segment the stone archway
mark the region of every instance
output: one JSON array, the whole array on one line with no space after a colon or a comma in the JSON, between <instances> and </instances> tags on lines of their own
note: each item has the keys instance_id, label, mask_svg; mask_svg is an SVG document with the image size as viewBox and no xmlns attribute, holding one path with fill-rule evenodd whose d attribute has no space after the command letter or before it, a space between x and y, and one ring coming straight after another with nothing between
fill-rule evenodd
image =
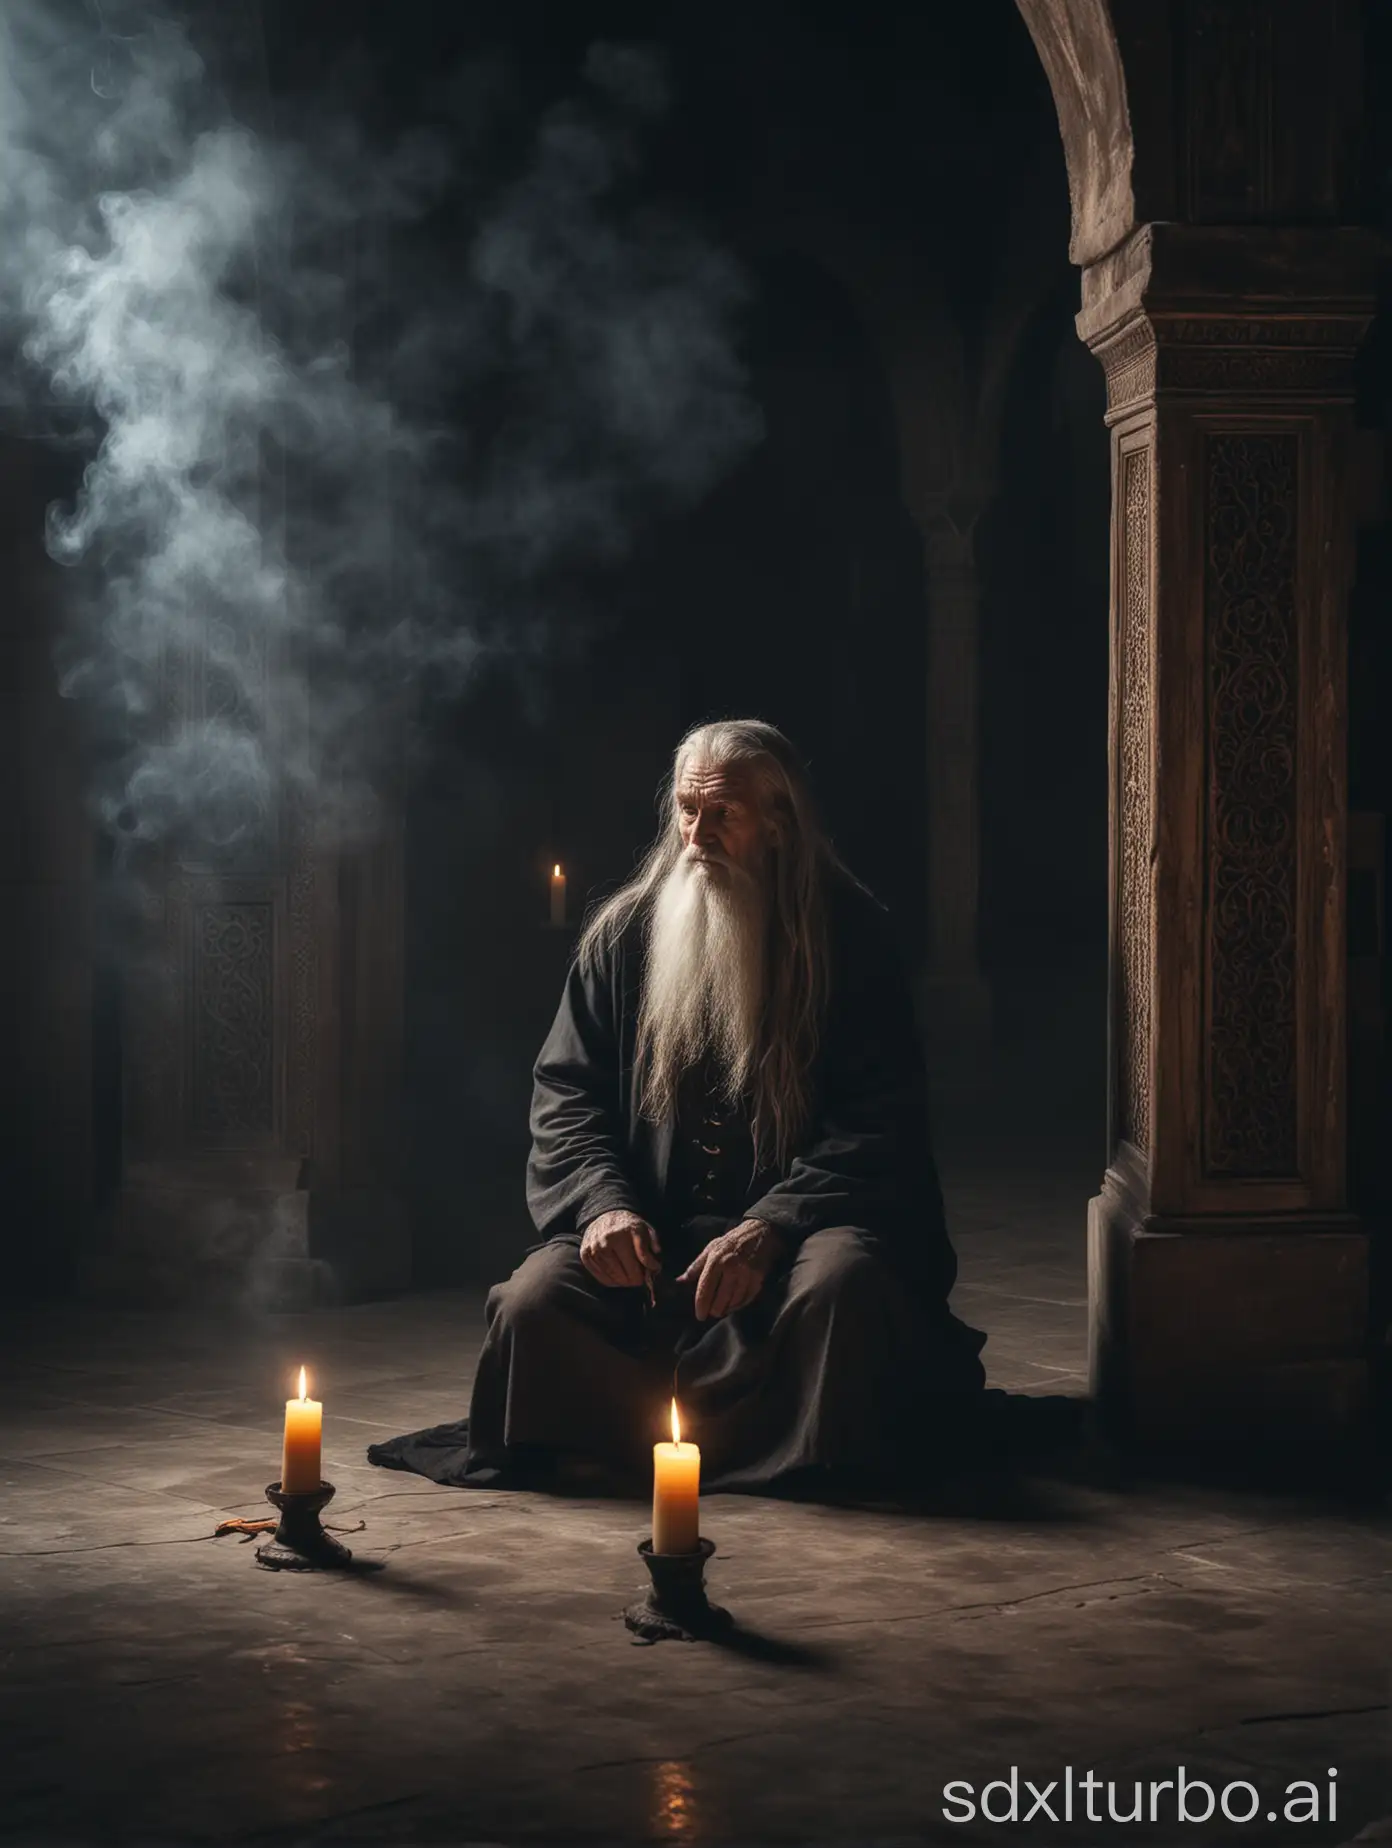
<instances>
[{"instance_id":1,"label":"stone archway","mask_svg":"<svg viewBox=\"0 0 1392 1848\"><path fill-rule=\"evenodd\" d=\"M1085 267L1113 249L1136 224L1132 172L1135 151L1123 64L1108 0L1067 0L1061 5L1044 0L1016 0L1047 74L1059 118L1068 177L1072 222L1069 255L1074 263Z\"/></svg>"},{"instance_id":2,"label":"stone archway","mask_svg":"<svg viewBox=\"0 0 1392 1848\"><path fill-rule=\"evenodd\" d=\"M1180 22L1119 0L1017 0L1053 88L1067 165L1083 301L1077 328L1106 370L1112 453L1110 1047L1109 1167L1089 1215L1091 1377L1101 1399L1143 1439L1323 1437L1356 1428L1367 1398L1367 1240L1347 1201L1345 1033L1346 621L1353 534L1347 494L1355 353L1373 312L1373 239L1345 223L1347 164L1340 164L1348 42L1336 10L1261 1L1242 9L1195 6Z\"/></svg>"}]
</instances>

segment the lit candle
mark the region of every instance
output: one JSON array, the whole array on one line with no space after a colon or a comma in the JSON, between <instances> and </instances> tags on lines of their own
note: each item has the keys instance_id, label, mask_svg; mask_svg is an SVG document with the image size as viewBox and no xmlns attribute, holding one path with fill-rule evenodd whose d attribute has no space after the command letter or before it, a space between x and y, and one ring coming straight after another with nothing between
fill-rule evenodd
<instances>
[{"instance_id":1,"label":"lit candle","mask_svg":"<svg viewBox=\"0 0 1392 1848\"><path fill-rule=\"evenodd\" d=\"M566 925L566 903L567 881L559 862L553 868L550 885L550 922L553 927Z\"/></svg>"},{"instance_id":2,"label":"lit candle","mask_svg":"<svg viewBox=\"0 0 1392 1848\"><path fill-rule=\"evenodd\" d=\"M306 1398L307 1376L302 1366L299 1378L299 1398L286 1401L281 1482L281 1491L300 1492L318 1489L321 1481L321 1451L322 1403Z\"/></svg>"},{"instance_id":3,"label":"lit candle","mask_svg":"<svg viewBox=\"0 0 1392 1848\"><path fill-rule=\"evenodd\" d=\"M673 1398L671 1410L672 1441L654 1444L653 1552L660 1554L687 1553L697 1551L699 1539L699 1491L700 1451L696 1444L682 1442L676 1402Z\"/></svg>"}]
</instances>

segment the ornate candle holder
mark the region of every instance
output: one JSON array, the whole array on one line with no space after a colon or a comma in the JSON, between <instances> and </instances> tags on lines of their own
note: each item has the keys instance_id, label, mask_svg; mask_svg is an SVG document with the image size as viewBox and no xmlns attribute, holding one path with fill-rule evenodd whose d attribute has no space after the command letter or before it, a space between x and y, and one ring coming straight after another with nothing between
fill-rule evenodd
<instances>
[{"instance_id":1,"label":"ornate candle holder","mask_svg":"<svg viewBox=\"0 0 1392 1848\"><path fill-rule=\"evenodd\" d=\"M654 1552L650 1538L636 1548L650 1573L651 1585L645 1598L627 1607L624 1612L626 1627L644 1641L673 1640L703 1640L717 1635L731 1627L730 1612L708 1602L704 1582L705 1564L716 1550L713 1541L702 1538L692 1553L662 1554Z\"/></svg>"},{"instance_id":2,"label":"ornate candle holder","mask_svg":"<svg viewBox=\"0 0 1392 1848\"><path fill-rule=\"evenodd\" d=\"M351 1564L352 1552L325 1531L320 1520L322 1511L335 1494L335 1485L322 1480L315 1490L286 1492L277 1480L266 1487L266 1497L279 1512L279 1520L272 1538L256 1548L256 1561L269 1569L300 1571L341 1568Z\"/></svg>"}]
</instances>

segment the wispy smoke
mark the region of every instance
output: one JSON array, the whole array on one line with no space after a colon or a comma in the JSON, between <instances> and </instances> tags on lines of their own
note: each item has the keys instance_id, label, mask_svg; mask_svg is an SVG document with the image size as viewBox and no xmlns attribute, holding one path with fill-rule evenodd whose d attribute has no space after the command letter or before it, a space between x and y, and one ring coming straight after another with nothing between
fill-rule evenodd
<instances>
[{"instance_id":1,"label":"wispy smoke","mask_svg":"<svg viewBox=\"0 0 1392 1848\"><path fill-rule=\"evenodd\" d=\"M198 29L132 4L0 0L0 303L13 411L92 445L79 492L50 514L49 551L73 570L73 613L59 653L62 684L91 714L98 814L119 840L236 860L286 790L312 802L320 828L370 829L375 723L401 694L426 682L458 688L486 650L538 650L556 642L559 578L571 564L620 552L647 517L696 498L758 433L731 338L742 289L733 266L691 229L642 205L632 183L645 124L666 106L659 64L632 48L595 47L570 99L533 125L525 158L500 180L486 143L487 110L381 145L354 108L300 107L273 132ZM255 22L254 9L229 3L200 17ZM451 93L478 102L488 86L464 77Z\"/></svg>"}]
</instances>

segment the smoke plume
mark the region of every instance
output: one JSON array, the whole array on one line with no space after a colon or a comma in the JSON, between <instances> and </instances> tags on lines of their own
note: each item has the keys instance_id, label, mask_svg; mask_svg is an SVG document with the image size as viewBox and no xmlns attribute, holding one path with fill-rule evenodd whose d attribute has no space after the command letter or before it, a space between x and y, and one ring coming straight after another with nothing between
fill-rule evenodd
<instances>
[{"instance_id":1,"label":"smoke plume","mask_svg":"<svg viewBox=\"0 0 1392 1848\"><path fill-rule=\"evenodd\" d=\"M595 46L571 93L520 134L506 84L486 67L457 75L430 127L382 138L351 82L274 116L247 54L259 16L244 0L174 18L126 0L4 0L0 8L0 305L9 419L77 446L86 463L78 490L49 514L48 549L73 575L57 671L89 716L96 813L132 861L151 846L235 867L285 795L309 803L320 831L371 831L375 736L423 686L458 690L487 653L537 654L565 645L563 577L575 565L620 554L647 518L696 499L758 434L731 336L742 288L732 264L692 229L644 204L635 184L645 130L666 108L661 64L639 49Z\"/></svg>"}]
</instances>

